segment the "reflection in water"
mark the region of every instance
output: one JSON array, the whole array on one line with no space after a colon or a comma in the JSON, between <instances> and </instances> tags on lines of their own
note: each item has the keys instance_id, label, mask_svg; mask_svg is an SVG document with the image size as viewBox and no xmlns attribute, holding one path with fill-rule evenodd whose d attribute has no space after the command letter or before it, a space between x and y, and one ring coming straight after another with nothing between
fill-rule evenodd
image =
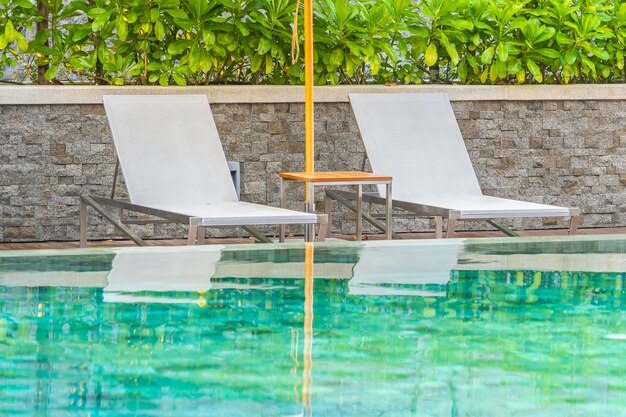
<instances>
[{"instance_id":1,"label":"reflection in water","mask_svg":"<svg viewBox=\"0 0 626 417\"><path fill-rule=\"evenodd\" d=\"M486 243L471 250L453 242L437 248L397 244L333 246L314 246L247 250L195 251L180 271L172 267L179 258L175 251L139 254L142 270L136 272L136 256L66 257L70 263L42 258L53 272L37 267L29 272L26 261L0 259L0 415L68 416L166 415L187 416L371 416L506 416L511 415L580 416L597 415L626 416L626 357L626 308L624 258L612 245L594 247L599 252L577 256L575 246L551 247L553 269L537 269L549 264L536 246L507 248L499 255ZM611 257L611 273L602 272L598 254ZM580 272L570 266L592 265L595 272ZM70 286L50 287L33 285L44 281ZM26 276L29 287L12 286ZM72 286L82 279L93 288Z\"/></svg>"},{"instance_id":2,"label":"reflection in water","mask_svg":"<svg viewBox=\"0 0 626 417\"><path fill-rule=\"evenodd\" d=\"M625 415L626 361L623 356L626 315L623 274L519 272L501 271L454 271L448 284L439 289L445 297L371 296L350 296L348 281L324 280L315 282L315 318L311 408L317 416L350 415L507 415L514 414L577 415L592 411L594 415ZM272 280L273 289L253 290L221 289L202 294L167 292L169 298L198 298L198 304L104 303L101 288L0 288L0 414L55 415L93 415L99 412L108 415L196 415L200 408L205 415L298 415L308 403L306 363L293 360L304 354L298 335L305 324L305 280Z\"/></svg>"},{"instance_id":3,"label":"reflection in water","mask_svg":"<svg viewBox=\"0 0 626 417\"><path fill-rule=\"evenodd\" d=\"M304 275L305 273L304 288L304 336L303 359L303 379L302 398L304 415L308 417L312 415L312 400L311 402L312 379L311 375L313 366L312 354L313 340L313 325L314 311L313 307L314 287L314 247L313 243L306 243L305 250Z\"/></svg>"}]
</instances>

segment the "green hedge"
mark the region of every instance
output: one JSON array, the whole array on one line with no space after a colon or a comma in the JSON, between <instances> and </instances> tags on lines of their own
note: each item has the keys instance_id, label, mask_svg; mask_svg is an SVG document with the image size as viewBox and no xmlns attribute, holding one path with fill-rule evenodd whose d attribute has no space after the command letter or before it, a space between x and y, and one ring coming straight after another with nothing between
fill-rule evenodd
<instances>
[{"instance_id":1,"label":"green hedge","mask_svg":"<svg viewBox=\"0 0 626 417\"><path fill-rule=\"evenodd\" d=\"M315 72L317 84L410 83L463 83L474 84L615 82L624 80L624 50L626 34L626 4L615 0L564 1L554 0L509 1L497 0L380 0L366 1L344 0L315 0ZM44 0L35 4L28 0L0 0L0 64L3 70L22 61L27 74L26 82L65 82L69 80L113 84L162 84L195 85L215 83L298 84L303 80L302 57L293 65L291 53L291 30L296 0L76 0L64 5L61 0Z\"/></svg>"}]
</instances>

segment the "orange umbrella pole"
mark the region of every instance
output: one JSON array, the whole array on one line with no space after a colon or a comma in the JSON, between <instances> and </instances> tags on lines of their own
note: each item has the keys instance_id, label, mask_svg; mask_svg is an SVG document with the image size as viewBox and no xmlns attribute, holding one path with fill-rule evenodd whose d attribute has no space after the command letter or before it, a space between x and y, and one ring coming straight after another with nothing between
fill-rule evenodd
<instances>
[{"instance_id":1,"label":"orange umbrella pole","mask_svg":"<svg viewBox=\"0 0 626 417\"><path fill-rule=\"evenodd\" d=\"M313 0L304 0L304 41L305 83L305 170L308 174L314 172L314 105L313 88L314 82L313 59ZM308 195L308 186L307 188L306 203L313 197Z\"/></svg>"}]
</instances>

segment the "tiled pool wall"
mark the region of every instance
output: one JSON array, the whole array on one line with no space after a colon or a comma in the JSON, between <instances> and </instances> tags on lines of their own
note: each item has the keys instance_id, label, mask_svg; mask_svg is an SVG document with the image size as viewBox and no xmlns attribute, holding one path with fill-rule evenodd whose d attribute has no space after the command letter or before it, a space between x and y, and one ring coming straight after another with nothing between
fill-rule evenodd
<instances>
[{"instance_id":1,"label":"tiled pool wall","mask_svg":"<svg viewBox=\"0 0 626 417\"><path fill-rule=\"evenodd\" d=\"M603 227L626 226L626 98L605 100L565 99L464 99L455 101L452 95L453 107L483 191L487 194L545 203L580 207L584 215L582 227ZM105 113L101 103L79 104L0 104L0 241L78 240L78 197L81 193L110 194L116 156ZM213 102L212 109L228 160L241 162L242 199L258 203L279 205L278 172L303 170L303 104L296 102L241 103ZM360 170L364 149L350 105L346 100L329 100L315 104L316 170ZM184 226L159 224L136 226L140 234L149 238L182 237L186 234ZM432 229L431 221L397 217L394 227L396 231L418 231ZM565 227L564 221L551 219L528 219L507 222L517 227L534 228ZM91 216L89 233L91 238L108 238L118 236L113 227ZM342 212L334 218L333 230L353 234L354 222L350 213ZM303 188L293 183L288 189L288 203L291 208L302 208ZM210 232L214 236L232 236L242 233L235 228ZM458 229L485 228L485 224L462 222ZM321 209L323 193L315 196Z\"/></svg>"}]
</instances>

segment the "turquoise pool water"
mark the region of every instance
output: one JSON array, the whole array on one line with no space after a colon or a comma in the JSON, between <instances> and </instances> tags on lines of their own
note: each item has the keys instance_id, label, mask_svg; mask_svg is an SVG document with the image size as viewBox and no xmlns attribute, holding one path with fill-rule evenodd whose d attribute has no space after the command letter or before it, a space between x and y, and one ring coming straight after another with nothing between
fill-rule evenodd
<instances>
[{"instance_id":1,"label":"turquoise pool water","mask_svg":"<svg viewBox=\"0 0 626 417\"><path fill-rule=\"evenodd\" d=\"M280 246L132 249L108 251L0 253L0 416L566 416L626 416L626 240L618 237L538 240L484 240L317 245L313 253L315 277L308 295L304 271L305 251L302 245ZM312 335L305 329L312 318Z\"/></svg>"}]
</instances>

